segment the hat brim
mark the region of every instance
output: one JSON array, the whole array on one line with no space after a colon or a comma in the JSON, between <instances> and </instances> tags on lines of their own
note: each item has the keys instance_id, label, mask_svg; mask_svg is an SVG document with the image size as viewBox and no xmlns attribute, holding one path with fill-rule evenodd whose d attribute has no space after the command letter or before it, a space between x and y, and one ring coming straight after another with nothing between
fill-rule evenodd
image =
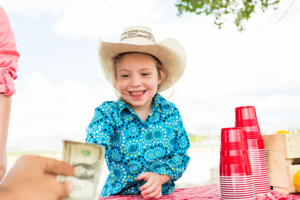
<instances>
[{"instance_id":1,"label":"hat brim","mask_svg":"<svg viewBox=\"0 0 300 200\"><path fill-rule=\"evenodd\" d=\"M110 63L113 57L119 54L123 53L132 52L136 52L149 54L154 56L160 61L162 65L167 71L169 73L161 84L159 90L156 92L162 92L166 90L175 84L179 80L183 73L185 69L186 65L186 54L184 49L180 43L176 40L172 38L167 38L156 44L142 45L131 44L123 43L113 43L100 41L98 52L100 63L105 77L111 84L111 80L109 71Z\"/></svg>"}]
</instances>

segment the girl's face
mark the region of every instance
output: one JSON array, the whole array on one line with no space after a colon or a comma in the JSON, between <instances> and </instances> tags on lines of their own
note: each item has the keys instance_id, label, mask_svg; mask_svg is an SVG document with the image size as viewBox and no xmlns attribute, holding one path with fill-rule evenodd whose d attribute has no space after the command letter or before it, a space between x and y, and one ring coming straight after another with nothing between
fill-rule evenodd
<instances>
[{"instance_id":1,"label":"girl's face","mask_svg":"<svg viewBox=\"0 0 300 200\"><path fill-rule=\"evenodd\" d=\"M133 109L137 107L145 107L146 109L152 106L152 97L156 94L158 85L161 82L158 77L158 74L154 59L152 56L144 54L138 53L133 53L129 54L125 54L123 58L119 64L117 68L117 85L121 96Z\"/></svg>"}]
</instances>

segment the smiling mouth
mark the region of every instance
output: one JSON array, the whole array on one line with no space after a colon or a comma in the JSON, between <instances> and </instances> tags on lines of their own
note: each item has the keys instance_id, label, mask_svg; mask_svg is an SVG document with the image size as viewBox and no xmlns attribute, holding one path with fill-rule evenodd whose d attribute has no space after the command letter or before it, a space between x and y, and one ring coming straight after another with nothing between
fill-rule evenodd
<instances>
[{"instance_id":1,"label":"smiling mouth","mask_svg":"<svg viewBox=\"0 0 300 200\"><path fill-rule=\"evenodd\" d=\"M134 96L138 96L142 95L147 91L145 90L142 90L138 91L129 91L130 95Z\"/></svg>"}]
</instances>

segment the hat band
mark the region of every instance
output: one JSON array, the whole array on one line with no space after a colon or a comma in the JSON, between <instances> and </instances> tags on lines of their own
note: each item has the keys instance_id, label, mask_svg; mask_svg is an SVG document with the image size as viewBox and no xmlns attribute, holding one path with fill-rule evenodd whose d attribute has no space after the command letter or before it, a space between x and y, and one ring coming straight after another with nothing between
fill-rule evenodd
<instances>
[{"instance_id":1,"label":"hat band","mask_svg":"<svg viewBox=\"0 0 300 200\"><path fill-rule=\"evenodd\" d=\"M152 42L156 43L154 36L149 32L148 31L140 30L129 30L131 31L127 31L122 34L119 42L123 41L124 39L133 38L139 37L151 40ZM140 33L142 34L137 34Z\"/></svg>"}]
</instances>

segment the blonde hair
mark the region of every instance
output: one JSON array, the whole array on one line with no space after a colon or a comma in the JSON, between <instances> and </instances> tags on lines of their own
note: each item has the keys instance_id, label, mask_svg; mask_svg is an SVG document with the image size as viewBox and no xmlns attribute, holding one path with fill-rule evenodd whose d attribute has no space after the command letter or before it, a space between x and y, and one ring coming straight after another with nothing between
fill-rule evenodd
<instances>
[{"instance_id":1,"label":"blonde hair","mask_svg":"<svg viewBox=\"0 0 300 200\"><path fill-rule=\"evenodd\" d=\"M110 73L111 83L113 84L114 90L117 96L120 97L120 93L117 86L117 69L118 65L122 60L125 55L130 54L136 53L140 53L141 52L125 52L127 53L122 53L117 55L113 57L110 63L109 71ZM167 73L169 72L165 69L163 67L160 61L154 56L149 54L143 53L140 54L143 54L150 55L154 60L156 68L158 73L158 77L161 82L157 87L157 90L159 90L161 85L163 81L171 80L171 81L173 84L173 90L170 96L168 97L171 97L174 92L174 85L176 81L175 80L173 76L171 76L171 73ZM163 69L165 72L165 77L162 76Z\"/></svg>"}]
</instances>

